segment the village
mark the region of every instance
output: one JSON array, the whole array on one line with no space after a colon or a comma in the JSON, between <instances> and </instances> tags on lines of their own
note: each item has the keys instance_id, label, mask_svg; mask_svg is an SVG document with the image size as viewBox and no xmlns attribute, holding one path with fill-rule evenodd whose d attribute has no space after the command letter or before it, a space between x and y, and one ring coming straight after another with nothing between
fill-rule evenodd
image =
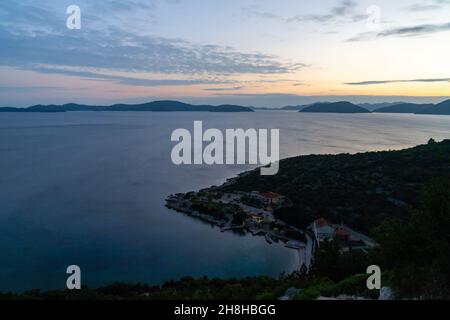
<instances>
[{"instance_id":1,"label":"village","mask_svg":"<svg viewBox=\"0 0 450 320\"><path fill-rule=\"evenodd\" d=\"M305 230L300 229L276 218L273 213L277 209L291 206L291 201L282 195L272 192L261 192L257 191L247 192L238 191L231 193L223 192L214 188L210 188L195 192L172 195L168 197L166 205L169 208L204 221L220 228L221 232L231 231L235 232L250 233L255 236L263 236L268 243L283 242L287 248L297 250L299 255L298 271L307 271L311 267L315 250L325 241L337 241L341 252L346 252L350 250L360 250L364 251L377 244L367 236L356 231L345 225L344 222L334 223L324 218L320 218L311 222Z\"/></svg>"}]
</instances>

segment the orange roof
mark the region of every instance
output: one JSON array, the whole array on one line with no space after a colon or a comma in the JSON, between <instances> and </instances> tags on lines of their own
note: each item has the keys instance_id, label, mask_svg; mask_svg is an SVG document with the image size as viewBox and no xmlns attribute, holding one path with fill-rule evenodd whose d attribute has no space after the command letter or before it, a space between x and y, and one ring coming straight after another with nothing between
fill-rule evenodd
<instances>
[{"instance_id":1,"label":"orange roof","mask_svg":"<svg viewBox=\"0 0 450 320\"><path fill-rule=\"evenodd\" d=\"M324 218L320 218L315 221L315 222L318 227L330 226L330 223Z\"/></svg>"},{"instance_id":2,"label":"orange roof","mask_svg":"<svg viewBox=\"0 0 450 320\"><path fill-rule=\"evenodd\" d=\"M268 198L272 199L279 198L280 196L279 194L272 192L265 192L267 193L262 193L262 195Z\"/></svg>"}]
</instances>

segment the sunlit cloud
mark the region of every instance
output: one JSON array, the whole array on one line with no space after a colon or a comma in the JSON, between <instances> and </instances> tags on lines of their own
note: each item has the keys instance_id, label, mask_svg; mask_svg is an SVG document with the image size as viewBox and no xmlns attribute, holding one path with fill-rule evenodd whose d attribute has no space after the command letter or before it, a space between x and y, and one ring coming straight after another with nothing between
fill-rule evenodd
<instances>
[{"instance_id":1,"label":"sunlit cloud","mask_svg":"<svg viewBox=\"0 0 450 320\"><path fill-rule=\"evenodd\" d=\"M341 22L356 22L367 19L367 15L363 11L359 12L357 11L358 5L356 1L345 0L340 2L325 13L319 14L307 14L303 13L284 17L284 16L268 11L264 11L258 6L245 7L241 10L246 16L255 18L264 19L276 20L289 23L296 22L332 23Z\"/></svg>"},{"instance_id":2,"label":"sunlit cloud","mask_svg":"<svg viewBox=\"0 0 450 320\"><path fill-rule=\"evenodd\" d=\"M407 37L411 37L442 32L450 31L450 22L446 23L434 24L424 24L405 27L393 28L389 29L376 33L371 32L363 33L357 35L347 40L347 42L351 42L364 41L395 36Z\"/></svg>"},{"instance_id":3,"label":"sunlit cloud","mask_svg":"<svg viewBox=\"0 0 450 320\"><path fill-rule=\"evenodd\" d=\"M426 79L420 79L400 80L388 80L368 81L354 82L344 83L347 85L353 85L357 86L372 85L386 84L399 83L423 82L425 83L440 82L450 82L450 78L430 78Z\"/></svg>"},{"instance_id":4,"label":"sunlit cloud","mask_svg":"<svg viewBox=\"0 0 450 320\"><path fill-rule=\"evenodd\" d=\"M411 11L417 12L424 11L437 10L442 8L447 5L450 5L450 1L448 0L423 0L420 2L418 2L408 6L407 9Z\"/></svg>"}]
</instances>

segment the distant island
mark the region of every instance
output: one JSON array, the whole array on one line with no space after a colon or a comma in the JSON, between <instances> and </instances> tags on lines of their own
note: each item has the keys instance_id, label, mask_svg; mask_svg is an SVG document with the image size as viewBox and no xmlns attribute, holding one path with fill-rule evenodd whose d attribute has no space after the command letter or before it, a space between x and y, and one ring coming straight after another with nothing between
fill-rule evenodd
<instances>
[{"instance_id":1,"label":"distant island","mask_svg":"<svg viewBox=\"0 0 450 320\"><path fill-rule=\"evenodd\" d=\"M427 108L416 113L419 114L426 114L445 115L450 115L450 100L446 100L429 108Z\"/></svg>"},{"instance_id":2,"label":"distant island","mask_svg":"<svg viewBox=\"0 0 450 320\"><path fill-rule=\"evenodd\" d=\"M212 105L196 105L175 101L166 100L156 101L139 104L116 104L108 106L87 105L71 103L60 105L34 105L26 108L4 107L0 107L0 112L29 113L52 113L65 112L88 111L114 111L149 112L244 112L267 111L286 111L308 113L339 113L346 114L369 113L403 113L429 115L450 115L450 99L437 104L420 104L399 102L372 104L367 103L359 104L354 104L348 101L332 102L319 102L312 104L287 106L280 108L242 106L238 105L226 104L216 106Z\"/></svg>"},{"instance_id":3,"label":"distant island","mask_svg":"<svg viewBox=\"0 0 450 320\"><path fill-rule=\"evenodd\" d=\"M450 99L437 104L425 104L403 103L399 102L393 103L378 104L383 107L381 107L372 111L362 106L372 109L376 105L364 104L358 105L345 101L330 103L325 102L323 103L318 103L301 108L299 112L322 113L400 113L419 114L426 115L424 114L433 115L450 115ZM290 110L294 110L295 107L291 107Z\"/></svg>"},{"instance_id":4,"label":"distant island","mask_svg":"<svg viewBox=\"0 0 450 320\"><path fill-rule=\"evenodd\" d=\"M15 112L26 113L32 112L47 113L75 111L123 111L146 112L228 112L254 112L251 108L237 105L221 105L217 106L207 105L194 105L176 101L163 100L165 101L157 101L140 104L117 104L109 106L96 106L71 103L62 105L36 105L25 108L18 108L6 107L0 108L0 112Z\"/></svg>"},{"instance_id":5,"label":"distant island","mask_svg":"<svg viewBox=\"0 0 450 320\"><path fill-rule=\"evenodd\" d=\"M366 109L356 105L349 102L341 101L343 102L327 103L317 103L303 109L298 112L306 112L327 113L370 113L370 111Z\"/></svg>"},{"instance_id":6,"label":"distant island","mask_svg":"<svg viewBox=\"0 0 450 320\"><path fill-rule=\"evenodd\" d=\"M450 115L450 100L446 100L438 104L422 104L406 103L398 104L391 106L377 109L372 112L376 113L408 113L415 114L446 115Z\"/></svg>"}]
</instances>

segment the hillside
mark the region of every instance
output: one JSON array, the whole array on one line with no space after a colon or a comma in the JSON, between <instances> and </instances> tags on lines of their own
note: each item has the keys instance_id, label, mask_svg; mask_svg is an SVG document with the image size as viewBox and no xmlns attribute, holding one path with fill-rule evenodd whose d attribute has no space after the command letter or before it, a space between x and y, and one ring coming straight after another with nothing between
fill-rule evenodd
<instances>
[{"instance_id":1,"label":"hillside","mask_svg":"<svg viewBox=\"0 0 450 320\"><path fill-rule=\"evenodd\" d=\"M261 176L259 170L252 171L238 177L234 184L219 187L228 191L245 191L276 192L288 197L293 203L292 207L274 212L278 218L302 228L310 222L319 217L324 217L334 221L343 221L359 230L367 232L389 217L404 218L409 205L417 205L419 192L427 182L436 177L450 177L450 139L439 143L432 142L409 149L398 151L372 152L356 154L322 155L303 156L282 160L280 164L280 172L274 176Z\"/></svg>"},{"instance_id":2,"label":"hillside","mask_svg":"<svg viewBox=\"0 0 450 320\"><path fill-rule=\"evenodd\" d=\"M252 108L234 105L222 105L218 106L206 105L193 105L175 101L155 101L153 102L138 104L118 104L110 106L96 106L76 104L73 103L61 105L37 105L26 108L0 108L0 112L65 112L69 111L73 112L78 111L119 111L152 112L191 112L195 111L212 112L253 112Z\"/></svg>"},{"instance_id":3,"label":"hillside","mask_svg":"<svg viewBox=\"0 0 450 320\"><path fill-rule=\"evenodd\" d=\"M325 103L317 103L303 109L299 112L308 112L329 113L371 113L367 109L360 107L349 102L345 102Z\"/></svg>"}]
</instances>

